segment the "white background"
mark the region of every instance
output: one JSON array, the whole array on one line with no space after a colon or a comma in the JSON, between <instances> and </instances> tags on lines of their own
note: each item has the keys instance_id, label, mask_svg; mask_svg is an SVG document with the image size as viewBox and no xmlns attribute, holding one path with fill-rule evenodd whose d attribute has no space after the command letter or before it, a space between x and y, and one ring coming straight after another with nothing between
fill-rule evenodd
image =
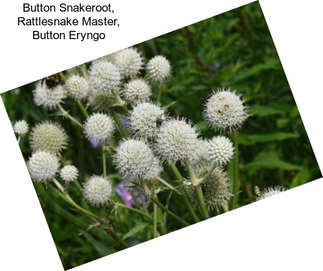
<instances>
[{"instance_id":1,"label":"white background","mask_svg":"<svg viewBox=\"0 0 323 271\"><path fill-rule=\"evenodd\" d=\"M134 247L78 267L73 270L176 270L259 270L322 270L323 224L322 212L323 202L323 183L321 179L259 202L241 208ZM116 31L112 31L108 40L98 43L63 42L51 41L44 42L32 41L30 32L16 27L16 18L21 12L21 1L7 1L0 3L1 48L0 53L0 92L4 91L38 79L52 73L69 68L87 61L228 10L251 1L232 0L204 1L111 1L120 17L121 27ZM323 149L320 144L323 138L322 119L323 112L322 77L323 50L322 31L323 21L321 0L283 0L262 0L260 2L299 109L320 166L323 170ZM61 263L34 190L2 102L0 102L0 199L1 217L0 228L1 270L63 270ZM65 1L70 3L79 1ZM92 3L101 1L88 1Z\"/></svg>"}]
</instances>

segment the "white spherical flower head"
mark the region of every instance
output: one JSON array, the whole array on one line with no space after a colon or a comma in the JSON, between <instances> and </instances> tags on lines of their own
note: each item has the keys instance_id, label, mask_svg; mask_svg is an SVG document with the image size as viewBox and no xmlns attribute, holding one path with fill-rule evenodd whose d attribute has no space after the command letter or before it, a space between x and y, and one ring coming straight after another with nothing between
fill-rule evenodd
<instances>
[{"instance_id":1,"label":"white spherical flower head","mask_svg":"<svg viewBox=\"0 0 323 271\"><path fill-rule=\"evenodd\" d=\"M161 83L162 82L169 76L171 68L169 61L163 56L156 56L149 60L148 64L147 62L146 71L149 77L153 80Z\"/></svg>"},{"instance_id":2,"label":"white spherical flower head","mask_svg":"<svg viewBox=\"0 0 323 271\"><path fill-rule=\"evenodd\" d=\"M143 64L143 60L139 52L134 48L128 48L115 53L114 57L114 61L115 65L119 68L119 70L124 77L132 77L137 76L141 69Z\"/></svg>"},{"instance_id":3,"label":"white spherical flower head","mask_svg":"<svg viewBox=\"0 0 323 271\"><path fill-rule=\"evenodd\" d=\"M143 176L143 180L146 180L151 181L157 179L160 175L163 169L159 160L157 157L154 157L151 164L150 170L146 172L147 173Z\"/></svg>"},{"instance_id":4,"label":"white spherical flower head","mask_svg":"<svg viewBox=\"0 0 323 271\"><path fill-rule=\"evenodd\" d=\"M60 84L52 88L49 88L44 84L39 83L36 88L33 92L34 98L34 102L35 102L37 106L41 106L47 109L55 109L59 104L63 102L63 100L65 97L65 93L63 88Z\"/></svg>"},{"instance_id":5,"label":"white spherical flower head","mask_svg":"<svg viewBox=\"0 0 323 271\"><path fill-rule=\"evenodd\" d=\"M13 128L15 133L21 136L23 136L23 135L27 134L27 133L29 129L29 127L26 121L24 120L19 120L21 121L17 121L14 125Z\"/></svg>"},{"instance_id":6,"label":"white spherical flower head","mask_svg":"<svg viewBox=\"0 0 323 271\"><path fill-rule=\"evenodd\" d=\"M220 167L224 166L233 158L234 152L234 148L232 143L229 138L228 138L224 136L216 136L210 140L208 144L207 151L209 157L209 161L216 165Z\"/></svg>"},{"instance_id":7,"label":"white spherical flower head","mask_svg":"<svg viewBox=\"0 0 323 271\"><path fill-rule=\"evenodd\" d=\"M69 96L77 100L81 100L86 98L88 95L90 90L89 81L84 78L78 75L71 75L67 80L64 86L66 91Z\"/></svg>"},{"instance_id":8,"label":"white spherical flower head","mask_svg":"<svg viewBox=\"0 0 323 271\"><path fill-rule=\"evenodd\" d=\"M130 182L135 181L141 179L151 179L151 176L149 176L149 171L156 169L156 165L157 161L152 151L149 146L145 143L138 140L130 139L120 143L116 150L114 162L122 177L126 182Z\"/></svg>"},{"instance_id":9,"label":"white spherical flower head","mask_svg":"<svg viewBox=\"0 0 323 271\"><path fill-rule=\"evenodd\" d=\"M105 114L101 113L94 113L87 119L84 125L84 127L85 133L88 138L89 139L93 139L98 140L102 143L107 142L112 136L114 132L115 128L113 121L110 117Z\"/></svg>"},{"instance_id":10,"label":"white spherical flower head","mask_svg":"<svg viewBox=\"0 0 323 271\"><path fill-rule=\"evenodd\" d=\"M257 200L259 200L275 195L284 191L286 191L286 188L279 186L276 186L272 187L268 187L263 190L265 191L262 191L260 196L257 197Z\"/></svg>"},{"instance_id":11,"label":"white spherical flower head","mask_svg":"<svg viewBox=\"0 0 323 271\"><path fill-rule=\"evenodd\" d=\"M78 178L78 170L75 166L71 165L65 165L60 171L60 175L63 180L67 183L74 181Z\"/></svg>"},{"instance_id":12,"label":"white spherical flower head","mask_svg":"<svg viewBox=\"0 0 323 271\"><path fill-rule=\"evenodd\" d=\"M185 162L186 160L192 162L197 159L197 153L198 135L195 128L193 127L184 120L173 119L164 122L160 128L157 135L156 139L155 148L156 151L163 161Z\"/></svg>"},{"instance_id":13,"label":"white spherical flower head","mask_svg":"<svg viewBox=\"0 0 323 271\"><path fill-rule=\"evenodd\" d=\"M208 122L214 129L219 130L230 130L240 128L243 123L246 119L248 117L245 111L245 107L239 95L229 90L220 90L214 93L206 102L206 107L204 113L206 118Z\"/></svg>"},{"instance_id":14,"label":"white spherical flower head","mask_svg":"<svg viewBox=\"0 0 323 271\"><path fill-rule=\"evenodd\" d=\"M130 114L130 128L136 136L146 138L154 138L157 134L160 125L165 119L164 110L160 107L152 103L142 103L135 106Z\"/></svg>"},{"instance_id":15,"label":"white spherical flower head","mask_svg":"<svg viewBox=\"0 0 323 271\"><path fill-rule=\"evenodd\" d=\"M104 206L112 196L112 185L110 180L101 176L99 176L93 175L95 176L90 177L90 179L85 182L83 189L83 194L86 201L92 205L97 207Z\"/></svg>"},{"instance_id":16,"label":"white spherical flower head","mask_svg":"<svg viewBox=\"0 0 323 271\"><path fill-rule=\"evenodd\" d=\"M119 71L117 67L113 64L109 62L105 61L98 61L100 62L93 63L91 67L89 72L89 76L90 84L94 91L109 93L118 88L120 84L121 76Z\"/></svg>"},{"instance_id":17,"label":"white spherical flower head","mask_svg":"<svg viewBox=\"0 0 323 271\"><path fill-rule=\"evenodd\" d=\"M59 161L57 157L53 154L45 151L36 151L38 152L34 152L27 163L28 169L32 179L35 181L42 182L48 181L52 179L54 177L58 170L59 166Z\"/></svg>"},{"instance_id":18,"label":"white spherical flower head","mask_svg":"<svg viewBox=\"0 0 323 271\"><path fill-rule=\"evenodd\" d=\"M134 79L127 83L122 90L121 96L129 103L136 103L146 101L148 100L152 93L151 87L149 85L145 80L141 79Z\"/></svg>"},{"instance_id":19,"label":"white spherical flower head","mask_svg":"<svg viewBox=\"0 0 323 271\"><path fill-rule=\"evenodd\" d=\"M45 121L36 125L32 130L30 134L30 144L33 151L42 150L50 152L54 154L59 154L62 150L66 148L67 144L67 137L66 133L62 127L58 124L54 122Z\"/></svg>"}]
</instances>

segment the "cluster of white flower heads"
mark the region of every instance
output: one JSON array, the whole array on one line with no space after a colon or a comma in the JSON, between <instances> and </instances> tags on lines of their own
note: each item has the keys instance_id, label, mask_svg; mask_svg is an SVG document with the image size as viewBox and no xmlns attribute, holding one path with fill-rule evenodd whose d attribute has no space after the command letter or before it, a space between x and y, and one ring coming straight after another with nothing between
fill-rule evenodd
<instances>
[{"instance_id":1,"label":"cluster of white flower heads","mask_svg":"<svg viewBox=\"0 0 323 271\"><path fill-rule=\"evenodd\" d=\"M27 164L28 169L32 179L35 181L42 182L49 181L54 177L58 170L59 166L59 161L57 157L53 154L49 152L45 151L38 151L33 153L29 160Z\"/></svg>"},{"instance_id":2,"label":"cluster of white flower heads","mask_svg":"<svg viewBox=\"0 0 323 271\"><path fill-rule=\"evenodd\" d=\"M286 191L286 188L285 188L281 186L272 186L274 187L269 187L265 188L261 193L260 196L257 197L257 200L259 200L275 195L284 191Z\"/></svg>"},{"instance_id":3,"label":"cluster of white flower heads","mask_svg":"<svg viewBox=\"0 0 323 271\"><path fill-rule=\"evenodd\" d=\"M65 84L64 86L66 91L69 96L77 100L80 100L84 99L88 96L90 89L89 82L85 78L78 75L72 75L67 79Z\"/></svg>"},{"instance_id":4,"label":"cluster of white flower heads","mask_svg":"<svg viewBox=\"0 0 323 271\"><path fill-rule=\"evenodd\" d=\"M196 161L197 157L198 134L195 128L184 120L172 119L164 122L161 126L159 130L156 138L155 149L156 153L160 156L163 161L171 161L175 162L179 161L183 163L186 161L190 161L191 162Z\"/></svg>"},{"instance_id":5,"label":"cluster of white flower heads","mask_svg":"<svg viewBox=\"0 0 323 271\"><path fill-rule=\"evenodd\" d=\"M139 52L134 48L129 48L120 51L114 54L114 61L115 65L119 68L119 70L122 76L127 77L134 77L138 75L141 69L143 64L143 60Z\"/></svg>"},{"instance_id":6,"label":"cluster of white flower heads","mask_svg":"<svg viewBox=\"0 0 323 271\"><path fill-rule=\"evenodd\" d=\"M217 130L230 130L239 128L241 126L248 116L245 111L245 107L239 95L232 91L228 90L218 90L207 100L205 109L204 113L207 120L211 127Z\"/></svg>"},{"instance_id":7,"label":"cluster of white flower heads","mask_svg":"<svg viewBox=\"0 0 323 271\"><path fill-rule=\"evenodd\" d=\"M34 101L37 106L41 106L47 109L55 109L59 104L63 102L63 100L66 96L63 88L60 84L52 88L49 88L44 84L39 83L36 87L36 88L33 92L34 97Z\"/></svg>"},{"instance_id":8,"label":"cluster of white flower heads","mask_svg":"<svg viewBox=\"0 0 323 271\"><path fill-rule=\"evenodd\" d=\"M153 152L148 145L144 142L139 140L130 139L121 142L118 146L115 154L114 161L119 172L125 182L131 182L139 180L150 180L154 179L158 177L162 169L160 165L159 160L154 156Z\"/></svg>"},{"instance_id":9,"label":"cluster of white flower heads","mask_svg":"<svg viewBox=\"0 0 323 271\"><path fill-rule=\"evenodd\" d=\"M134 107L131 113L129 119L130 124L130 128L136 137L149 138L154 138L157 134L160 125L165 119L165 113L163 109L157 105L150 102L144 102L146 103L141 103Z\"/></svg>"},{"instance_id":10,"label":"cluster of white flower heads","mask_svg":"<svg viewBox=\"0 0 323 271\"><path fill-rule=\"evenodd\" d=\"M208 143L207 149L207 153L209 157L209 161L219 167L225 166L233 157L234 153L234 148L232 143L230 139L224 136L216 136L211 139Z\"/></svg>"},{"instance_id":11,"label":"cluster of white flower heads","mask_svg":"<svg viewBox=\"0 0 323 271\"><path fill-rule=\"evenodd\" d=\"M97 207L104 206L112 196L112 185L110 180L104 177L95 175L91 177L85 182L83 189L83 194L86 201L92 205Z\"/></svg>"},{"instance_id":12,"label":"cluster of white flower heads","mask_svg":"<svg viewBox=\"0 0 323 271\"><path fill-rule=\"evenodd\" d=\"M146 71L148 76L153 80L160 83L164 81L169 75L171 70L171 67L169 61L165 58L167 57L162 56L158 55L160 56L156 56L150 59L146 66Z\"/></svg>"},{"instance_id":13,"label":"cluster of white flower heads","mask_svg":"<svg viewBox=\"0 0 323 271\"><path fill-rule=\"evenodd\" d=\"M69 183L76 180L78 177L78 170L75 166L71 165L65 165L60 171L60 177L66 182L64 183Z\"/></svg>"},{"instance_id":14,"label":"cluster of white flower heads","mask_svg":"<svg viewBox=\"0 0 323 271\"><path fill-rule=\"evenodd\" d=\"M101 113L95 113L90 116L89 116L84 125L84 129L85 133L88 138L89 139L93 139L98 140L102 143L107 142L112 136L115 130L114 122L113 121L108 115Z\"/></svg>"},{"instance_id":15,"label":"cluster of white flower heads","mask_svg":"<svg viewBox=\"0 0 323 271\"><path fill-rule=\"evenodd\" d=\"M127 83L122 90L121 95L129 104L142 102L148 100L152 93L151 87L149 85L145 80L141 79L134 79Z\"/></svg>"},{"instance_id":16,"label":"cluster of white flower heads","mask_svg":"<svg viewBox=\"0 0 323 271\"><path fill-rule=\"evenodd\" d=\"M15 122L13 128L15 133L21 136L22 136L28 133L29 128L28 124L25 120L22 120Z\"/></svg>"},{"instance_id":17,"label":"cluster of white flower heads","mask_svg":"<svg viewBox=\"0 0 323 271\"><path fill-rule=\"evenodd\" d=\"M35 125L31 131L29 139L30 141L30 145L33 151L41 150L50 152L54 154L59 154L62 150L66 148L67 144L67 136L64 130L59 124L54 122L45 121Z\"/></svg>"},{"instance_id":18,"label":"cluster of white flower heads","mask_svg":"<svg viewBox=\"0 0 323 271\"><path fill-rule=\"evenodd\" d=\"M229 185L227 174L219 168L215 168L212 173L208 175L207 179L202 182L201 185L202 190L206 206L210 210L216 209L217 210L222 207L224 210L228 210L228 202L232 195L231 190L230 183ZM197 176L201 178L207 175L210 170L211 170L212 166L200 167L196 172ZM189 193L192 200L198 204L198 196L196 190L194 186L190 186Z\"/></svg>"},{"instance_id":19,"label":"cluster of white flower heads","mask_svg":"<svg viewBox=\"0 0 323 271\"><path fill-rule=\"evenodd\" d=\"M121 82L121 76L119 71L117 67L113 64L109 62L105 61L101 61L93 63L92 64L89 73L89 77L90 85L93 89L93 91L101 92L110 93L113 91L118 88Z\"/></svg>"}]
</instances>

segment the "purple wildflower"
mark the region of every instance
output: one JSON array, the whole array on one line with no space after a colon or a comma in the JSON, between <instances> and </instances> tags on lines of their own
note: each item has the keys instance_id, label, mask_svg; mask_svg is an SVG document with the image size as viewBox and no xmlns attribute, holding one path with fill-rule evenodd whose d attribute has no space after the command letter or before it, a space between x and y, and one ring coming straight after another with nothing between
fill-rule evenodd
<instances>
[{"instance_id":1,"label":"purple wildflower","mask_svg":"<svg viewBox=\"0 0 323 271\"><path fill-rule=\"evenodd\" d=\"M90 142L92 147L95 148L96 148L101 146L101 142L99 140L92 138L91 137Z\"/></svg>"},{"instance_id":2,"label":"purple wildflower","mask_svg":"<svg viewBox=\"0 0 323 271\"><path fill-rule=\"evenodd\" d=\"M120 117L121 124L122 124L124 128L128 128L129 124L128 123L125 119L121 118Z\"/></svg>"},{"instance_id":3,"label":"purple wildflower","mask_svg":"<svg viewBox=\"0 0 323 271\"><path fill-rule=\"evenodd\" d=\"M123 183L119 183L115 190L120 197L124 200L125 204L129 207L131 207L135 205L135 201L132 196L132 195L129 190L125 187ZM141 200L145 201L145 197L143 195L141 198L136 190L134 190L132 191L135 196L136 197L138 202L140 203L143 201Z\"/></svg>"}]
</instances>

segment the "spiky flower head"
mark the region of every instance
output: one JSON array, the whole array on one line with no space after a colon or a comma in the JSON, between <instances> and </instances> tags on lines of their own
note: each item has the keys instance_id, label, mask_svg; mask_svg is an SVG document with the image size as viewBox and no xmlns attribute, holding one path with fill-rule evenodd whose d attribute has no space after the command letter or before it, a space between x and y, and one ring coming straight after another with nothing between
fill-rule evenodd
<instances>
[{"instance_id":1,"label":"spiky flower head","mask_svg":"<svg viewBox=\"0 0 323 271\"><path fill-rule=\"evenodd\" d=\"M271 187L268 187L264 189L261 193L261 195L257 197L257 200L260 200L277 194L281 192L286 191L286 188L285 188L281 186L275 186Z\"/></svg>"},{"instance_id":2,"label":"spiky flower head","mask_svg":"<svg viewBox=\"0 0 323 271\"><path fill-rule=\"evenodd\" d=\"M245 111L245 107L239 95L229 89L225 90L219 90L216 92L207 100L206 105L204 112L206 118L211 127L217 130L230 130L240 128L241 126L248 116Z\"/></svg>"},{"instance_id":3,"label":"spiky flower head","mask_svg":"<svg viewBox=\"0 0 323 271\"><path fill-rule=\"evenodd\" d=\"M141 69L143 64L143 60L139 52L134 48L128 48L123 50L122 50L114 54L114 61L115 65L119 68L119 70L124 77L132 77L137 76Z\"/></svg>"},{"instance_id":4,"label":"spiky flower head","mask_svg":"<svg viewBox=\"0 0 323 271\"><path fill-rule=\"evenodd\" d=\"M169 76L171 68L169 61L163 56L159 55L150 59L146 67L146 71L149 77L153 80L160 83L162 82Z\"/></svg>"},{"instance_id":5,"label":"spiky flower head","mask_svg":"<svg viewBox=\"0 0 323 271\"><path fill-rule=\"evenodd\" d=\"M211 139L208 143L207 149L207 153L209 157L209 161L219 167L225 166L233 157L234 153L234 148L232 143L230 139L224 136L216 136Z\"/></svg>"},{"instance_id":6,"label":"spiky flower head","mask_svg":"<svg viewBox=\"0 0 323 271\"><path fill-rule=\"evenodd\" d=\"M60 84L52 88L49 88L44 84L39 83L36 87L36 88L33 92L34 98L34 102L35 102L37 106L41 106L45 108L46 109L55 109L59 104L63 102L63 100L65 97L65 93L63 88Z\"/></svg>"},{"instance_id":7,"label":"spiky flower head","mask_svg":"<svg viewBox=\"0 0 323 271\"><path fill-rule=\"evenodd\" d=\"M93 91L100 91L108 93L110 93L114 90L117 89L120 84L121 76L119 71L117 67L113 64L107 61L100 61L92 64L89 73L89 78L90 84L93 89Z\"/></svg>"},{"instance_id":8,"label":"spiky flower head","mask_svg":"<svg viewBox=\"0 0 323 271\"><path fill-rule=\"evenodd\" d=\"M197 160L197 154L198 134L196 130L193 126L182 119L172 119L164 122L161 126L159 130L156 138L155 149L156 151L163 161L185 162L186 160L191 162Z\"/></svg>"},{"instance_id":9,"label":"spiky flower head","mask_svg":"<svg viewBox=\"0 0 323 271\"><path fill-rule=\"evenodd\" d=\"M65 84L64 86L66 91L69 96L77 100L81 100L86 98L88 96L90 89L89 82L85 78L78 75L72 75L67 79Z\"/></svg>"},{"instance_id":10,"label":"spiky flower head","mask_svg":"<svg viewBox=\"0 0 323 271\"><path fill-rule=\"evenodd\" d=\"M95 113L90 116L89 116L84 125L84 130L87 137L91 140L93 139L98 140L102 143L107 142L112 136L114 132L115 128L113 121L108 115L101 113Z\"/></svg>"},{"instance_id":11,"label":"spiky flower head","mask_svg":"<svg viewBox=\"0 0 323 271\"><path fill-rule=\"evenodd\" d=\"M125 182L131 182L136 181L140 179L146 180L150 180L156 178L159 174L161 170L158 159L154 155L152 151L148 145L142 141L131 139L121 142L117 148L115 154L114 161L119 172Z\"/></svg>"},{"instance_id":12,"label":"spiky flower head","mask_svg":"<svg viewBox=\"0 0 323 271\"><path fill-rule=\"evenodd\" d=\"M27 163L27 166L32 179L35 181L42 182L48 181L52 179L54 177L58 170L59 166L59 161L57 157L53 154L49 152L45 151L37 151L32 154L32 155Z\"/></svg>"},{"instance_id":13,"label":"spiky flower head","mask_svg":"<svg viewBox=\"0 0 323 271\"><path fill-rule=\"evenodd\" d=\"M30 144L33 151L41 150L50 152L54 154L59 154L62 150L66 148L67 144L67 136L64 130L59 124L54 122L45 121L34 126L30 134Z\"/></svg>"},{"instance_id":14,"label":"spiky flower head","mask_svg":"<svg viewBox=\"0 0 323 271\"><path fill-rule=\"evenodd\" d=\"M83 189L83 193L84 197L88 203L94 206L99 207L105 205L112 196L112 186L111 181L107 178L100 176L95 175L91 177L85 182Z\"/></svg>"},{"instance_id":15,"label":"spiky flower head","mask_svg":"<svg viewBox=\"0 0 323 271\"><path fill-rule=\"evenodd\" d=\"M194 168L204 166L209 164L210 163L210 159L208 153L208 148L209 144L207 140L203 139L198 139L197 143L197 147L196 151L197 153L196 160L194 161L192 161L192 166L193 164Z\"/></svg>"},{"instance_id":16,"label":"spiky flower head","mask_svg":"<svg viewBox=\"0 0 323 271\"><path fill-rule=\"evenodd\" d=\"M21 121L17 121L14 125L13 128L15 133L21 136L25 135L25 133L26 135L29 129L28 123L24 120L19 120Z\"/></svg>"},{"instance_id":17,"label":"spiky flower head","mask_svg":"<svg viewBox=\"0 0 323 271\"><path fill-rule=\"evenodd\" d=\"M148 100L152 93L151 87L149 85L145 80L141 79L134 79L127 83L122 90L121 96L129 103L136 103L146 101Z\"/></svg>"},{"instance_id":18,"label":"spiky flower head","mask_svg":"<svg viewBox=\"0 0 323 271\"><path fill-rule=\"evenodd\" d=\"M60 177L67 183L74 181L78 178L78 170L75 166L71 165L65 165L60 171Z\"/></svg>"},{"instance_id":19,"label":"spiky flower head","mask_svg":"<svg viewBox=\"0 0 323 271\"><path fill-rule=\"evenodd\" d=\"M153 138L157 135L158 129L161 124L165 119L164 110L159 106L149 102L145 102L139 104L135 106L130 114L129 120L130 122L130 128L137 137L148 138Z\"/></svg>"},{"instance_id":20,"label":"spiky flower head","mask_svg":"<svg viewBox=\"0 0 323 271\"><path fill-rule=\"evenodd\" d=\"M197 177L201 178L208 175L207 179L202 182L201 185L202 190L206 206L210 210L216 209L217 211L221 206L224 210L228 210L228 200L232 197L230 186L227 175L225 172L218 168L215 168L211 174L207 175L213 166L206 166L200 168L196 171ZM195 187L192 185L190 185L188 190L191 200L197 203L199 202Z\"/></svg>"}]
</instances>

